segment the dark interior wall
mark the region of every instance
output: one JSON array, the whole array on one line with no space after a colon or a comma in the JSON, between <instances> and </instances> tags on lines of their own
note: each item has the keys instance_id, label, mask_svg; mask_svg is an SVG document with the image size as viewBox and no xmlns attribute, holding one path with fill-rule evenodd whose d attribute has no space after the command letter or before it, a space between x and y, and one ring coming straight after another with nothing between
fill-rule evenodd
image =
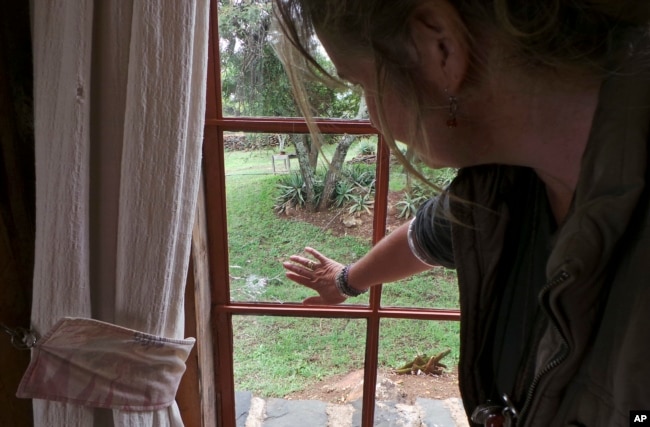
<instances>
[{"instance_id":1,"label":"dark interior wall","mask_svg":"<svg viewBox=\"0 0 650 427\"><path fill-rule=\"evenodd\" d=\"M34 254L35 216L34 140L33 133L32 56L29 14L29 1L2 1L0 5L0 323L10 327L30 327L31 293ZM19 381L29 362L30 352L13 348L6 333L0 331L0 426L29 426L33 424L30 400L16 398L15 394Z\"/></svg>"}]
</instances>

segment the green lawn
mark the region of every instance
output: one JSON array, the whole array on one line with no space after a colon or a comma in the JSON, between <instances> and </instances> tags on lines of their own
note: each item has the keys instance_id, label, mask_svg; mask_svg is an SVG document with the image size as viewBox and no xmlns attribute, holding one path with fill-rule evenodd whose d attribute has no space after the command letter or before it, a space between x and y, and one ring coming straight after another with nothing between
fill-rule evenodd
<instances>
[{"instance_id":1,"label":"green lawn","mask_svg":"<svg viewBox=\"0 0 650 427\"><path fill-rule=\"evenodd\" d=\"M280 263L309 244L345 264L355 261L369 250L371 243L352 237L338 237L309 224L277 217L273 212L274 190L279 177L271 174L270 151L226 153L227 196L231 291L233 301L297 303L314 292L286 279ZM235 379L237 389L248 390L265 397L278 397L305 387L325 377L358 369L363 365L365 338L365 320L298 318L252 316L233 316ZM458 323L385 319L381 323L380 364L387 367L398 367L419 353L433 354L449 348L453 351L444 361L453 366L458 358ZM399 283L384 286L381 304L389 306L452 308L459 305L454 271L439 268ZM354 304L366 304L368 299L364 296L353 300Z\"/></svg>"}]
</instances>

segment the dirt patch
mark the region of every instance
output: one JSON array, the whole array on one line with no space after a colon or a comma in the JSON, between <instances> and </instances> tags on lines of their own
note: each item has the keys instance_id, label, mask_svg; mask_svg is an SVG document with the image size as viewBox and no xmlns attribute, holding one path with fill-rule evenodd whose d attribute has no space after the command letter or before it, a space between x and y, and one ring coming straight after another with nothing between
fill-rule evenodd
<instances>
[{"instance_id":1,"label":"dirt patch","mask_svg":"<svg viewBox=\"0 0 650 427\"><path fill-rule=\"evenodd\" d=\"M309 212L303 209L288 208L280 217L309 223L318 227L325 231L329 230L333 234L337 236L353 236L372 241L373 229L373 215L365 212L358 214L349 214L347 208L326 210L322 212ZM410 219L400 218L398 216L399 209L395 205L404 198L403 190L398 192L389 192L387 200L387 210L386 229L388 234Z\"/></svg>"},{"instance_id":2,"label":"dirt patch","mask_svg":"<svg viewBox=\"0 0 650 427\"><path fill-rule=\"evenodd\" d=\"M399 375L389 370L382 370L378 371L376 399L381 400L391 400L406 404L413 405L417 398L440 399L459 398L458 379L455 369L440 375ZM363 377L363 369L349 373L330 377L308 387L301 391L289 394L285 398L295 400L318 400L326 402L340 404L354 401L362 397Z\"/></svg>"}]
</instances>

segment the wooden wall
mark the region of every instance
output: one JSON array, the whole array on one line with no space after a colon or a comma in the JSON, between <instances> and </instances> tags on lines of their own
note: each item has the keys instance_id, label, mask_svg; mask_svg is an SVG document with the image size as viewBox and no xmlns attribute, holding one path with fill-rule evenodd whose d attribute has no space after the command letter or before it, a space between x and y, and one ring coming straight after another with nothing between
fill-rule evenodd
<instances>
[{"instance_id":1,"label":"wooden wall","mask_svg":"<svg viewBox=\"0 0 650 427\"><path fill-rule=\"evenodd\" d=\"M0 2L0 322L10 327L29 327L30 321L34 242L34 220L35 214L33 112L31 49L29 14L29 2L25 1ZM16 398L15 394L19 381L29 362L30 352L16 350L10 345L9 335L0 330L0 426L29 426L33 424L30 400Z\"/></svg>"}]
</instances>

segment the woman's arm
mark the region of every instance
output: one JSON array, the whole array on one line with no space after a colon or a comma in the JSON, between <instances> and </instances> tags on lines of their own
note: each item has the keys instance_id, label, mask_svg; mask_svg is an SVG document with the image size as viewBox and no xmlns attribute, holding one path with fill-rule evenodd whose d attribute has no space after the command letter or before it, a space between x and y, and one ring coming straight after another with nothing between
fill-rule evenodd
<instances>
[{"instance_id":1,"label":"woman's arm","mask_svg":"<svg viewBox=\"0 0 650 427\"><path fill-rule=\"evenodd\" d=\"M353 288L361 291L366 290L372 286L381 283L393 282L430 269L430 265L425 264L412 254L408 241L408 231L409 223L406 223L384 238L365 255L351 266L348 273L348 284ZM345 266L329 258L312 248L307 247L305 251L314 257L316 261L297 255L290 256L291 261L283 264L288 278L318 292L319 296L307 298L303 303L310 304L337 304L342 302L347 298L340 294L336 286L336 277Z\"/></svg>"}]
</instances>

